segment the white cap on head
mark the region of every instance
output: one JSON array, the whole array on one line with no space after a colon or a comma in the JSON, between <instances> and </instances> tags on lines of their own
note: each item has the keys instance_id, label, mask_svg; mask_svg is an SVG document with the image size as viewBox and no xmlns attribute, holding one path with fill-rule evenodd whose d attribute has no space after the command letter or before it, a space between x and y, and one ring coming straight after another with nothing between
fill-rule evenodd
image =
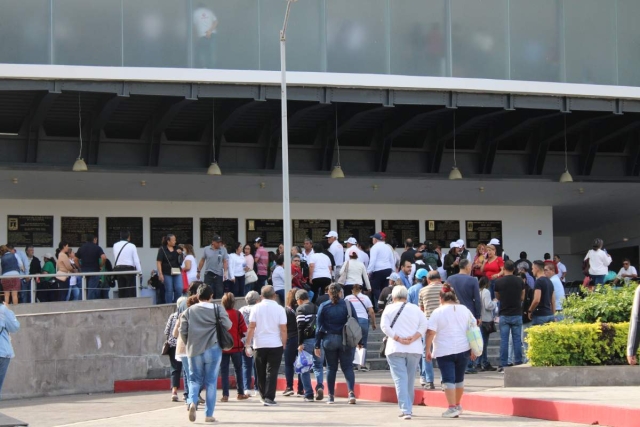
<instances>
[{"instance_id":1,"label":"white cap on head","mask_svg":"<svg viewBox=\"0 0 640 427\"><path fill-rule=\"evenodd\" d=\"M499 239L495 238L492 238L489 243L489 244L494 245L499 245L501 244Z\"/></svg>"},{"instance_id":2,"label":"white cap on head","mask_svg":"<svg viewBox=\"0 0 640 427\"><path fill-rule=\"evenodd\" d=\"M333 238L338 238L338 233L335 231L331 231L324 237L326 238L335 237Z\"/></svg>"},{"instance_id":3,"label":"white cap on head","mask_svg":"<svg viewBox=\"0 0 640 427\"><path fill-rule=\"evenodd\" d=\"M460 248L465 246L465 244L464 240L460 239L455 242L458 244Z\"/></svg>"},{"instance_id":4,"label":"white cap on head","mask_svg":"<svg viewBox=\"0 0 640 427\"><path fill-rule=\"evenodd\" d=\"M450 248L459 248L461 247L457 241L455 241L450 243Z\"/></svg>"},{"instance_id":5,"label":"white cap on head","mask_svg":"<svg viewBox=\"0 0 640 427\"><path fill-rule=\"evenodd\" d=\"M357 240L353 237L348 238L346 241L343 242L346 244L350 244L354 245L357 244Z\"/></svg>"}]
</instances>

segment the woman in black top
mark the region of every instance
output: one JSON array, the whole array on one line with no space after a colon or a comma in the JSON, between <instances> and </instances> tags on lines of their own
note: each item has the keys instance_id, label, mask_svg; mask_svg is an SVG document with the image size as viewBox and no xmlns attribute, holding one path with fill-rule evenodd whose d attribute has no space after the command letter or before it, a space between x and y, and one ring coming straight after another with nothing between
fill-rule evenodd
<instances>
[{"instance_id":1,"label":"woman in black top","mask_svg":"<svg viewBox=\"0 0 640 427\"><path fill-rule=\"evenodd\" d=\"M169 234L163 239L162 245L158 251L157 262L158 278L160 282L164 284L165 290L165 303L169 304L176 303L178 299L183 293L183 288L182 277L180 269L182 262L182 257L181 250L176 247L176 239L175 235Z\"/></svg>"},{"instance_id":2,"label":"woman in black top","mask_svg":"<svg viewBox=\"0 0 640 427\"><path fill-rule=\"evenodd\" d=\"M286 297L285 310L287 318L287 342L284 351L285 366L286 388L282 395L286 396L290 396L294 394L293 388L294 370L294 365L298 352L298 334L296 310L298 306L295 298L297 289L291 289ZM298 376L297 393L300 397L304 395L303 386L300 376Z\"/></svg>"}]
</instances>

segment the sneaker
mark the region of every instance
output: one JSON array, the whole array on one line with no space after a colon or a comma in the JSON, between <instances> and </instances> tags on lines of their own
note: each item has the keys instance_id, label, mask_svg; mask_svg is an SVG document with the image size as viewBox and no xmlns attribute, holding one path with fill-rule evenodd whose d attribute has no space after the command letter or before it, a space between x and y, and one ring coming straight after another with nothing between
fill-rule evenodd
<instances>
[{"instance_id":1,"label":"sneaker","mask_svg":"<svg viewBox=\"0 0 640 427\"><path fill-rule=\"evenodd\" d=\"M259 394L258 390L253 390L248 393L247 393L250 397L254 397L259 396Z\"/></svg>"},{"instance_id":2,"label":"sneaker","mask_svg":"<svg viewBox=\"0 0 640 427\"><path fill-rule=\"evenodd\" d=\"M236 399L239 400L245 400L249 399L249 396L246 394L241 394L237 395Z\"/></svg>"},{"instance_id":3,"label":"sneaker","mask_svg":"<svg viewBox=\"0 0 640 427\"><path fill-rule=\"evenodd\" d=\"M356 404L356 398L354 392L349 392L348 403L349 404Z\"/></svg>"},{"instance_id":4,"label":"sneaker","mask_svg":"<svg viewBox=\"0 0 640 427\"><path fill-rule=\"evenodd\" d=\"M465 372L465 374L476 374L479 372L474 368L470 369L467 369Z\"/></svg>"},{"instance_id":5,"label":"sneaker","mask_svg":"<svg viewBox=\"0 0 640 427\"><path fill-rule=\"evenodd\" d=\"M205 422L210 423L214 423L218 421L213 417L206 417L205 420Z\"/></svg>"},{"instance_id":6,"label":"sneaker","mask_svg":"<svg viewBox=\"0 0 640 427\"><path fill-rule=\"evenodd\" d=\"M318 388L316 391L315 399L318 401L322 401L324 397L323 390L323 388Z\"/></svg>"},{"instance_id":7,"label":"sneaker","mask_svg":"<svg viewBox=\"0 0 640 427\"><path fill-rule=\"evenodd\" d=\"M206 403L205 399L204 399L201 397L200 396L198 400L198 404L200 404L201 405Z\"/></svg>"},{"instance_id":8,"label":"sneaker","mask_svg":"<svg viewBox=\"0 0 640 427\"><path fill-rule=\"evenodd\" d=\"M410 414L403 414L403 419L406 420L410 420L412 419L412 415Z\"/></svg>"},{"instance_id":9,"label":"sneaker","mask_svg":"<svg viewBox=\"0 0 640 427\"><path fill-rule=\"evenodd\" d=\"M263 404L265 406L276 406L277 404L276 402L270 399L264 399Z\"/></svg>"},{"instance_id":10,"label":"sneaker","mask_svg":"<svg viewBox=\"0 0 640 427\"><path fill-rule=\"evenodd\" d=\"M222 399L221 397L220 402L228 402L229 400L229 396L222 396Z\"/></svg>"},{"instance_id":11,"label":"sneaker","mask_svg":"<svg viewBox=\"0 0 640 427\"><path fill-rule=\"evenodd\" d=\"M420 379L420 383L421 387L425 387L428 383L426 379L421 377Z\"/></svg>"},{"instance_id":12,"label":"sneaker","mask_svg":"<svg viewBox=\"0 0 640 427\"><path fill-rule=\"evenodd\" d=\"M305 393L300 391L299 390L296 394L296 397L304 397L305 395Z\"/></svg>"},{"instance_id":13,"label":"sneaker","mask_svg":"<svg viewBox=\"0 0 640 427\"><path fill-rule=\"evenodd\" d=\"M409 416L408 420L409 419L411 419L412 414L399 413L398 418L406 418L404 417Z\"/></svg>"},{"instance_id":14,"label":"sneaker","mask_svg":"<svg viewBox=\"0 0 640 427\"><path fill-rule=\"evenodd\" d=\"M195 422L196 418L196 405L194 405L193 403L189 405L188 410L188 418L190 422Z\"/></svg>"},{"instance_id":15,"label":"sneaker","mask_svg":"<svg viewBox=\"0 0 640 427\"><path fill-rule=\"evenodd\" d=\"M359 370L362 372L369 372L369 368L366 366L361 366Z\"/></svg>"},{"instance_id":16,"label":"sneaker","mask_svg":"<svg viewBox=\"0 0 640 427\"><path fill-rule=\"evenodd\" d=\"M504 369L503 367L499 367L497 370L498 373L504 373Z\"/></svg>"},{"instance_id":17,"label":"sneaker","mask_svg":"<svg viewBox=\"0 0 640 427\"><path fill-rule=\"evenodd\" d=\"M482 367L483 371L488 372L492 372L497 370L497 368L493 367L493 366L489 364Z\"/></svg>"},{"instance_id":18,"label":"sneaker","mask_svg":"<svg viewBox=\"0 0 640 427\"><path fill-rule=\"evenodd\" d=\"M455 407L458 411L461 416L463 413L463 409L461 405L456 405L456 407Z\"/></svg>"},{"instance_id":19,"label":"sneaker","mask_svg":"<svg viewBox=\"0 0 640 427\"><path fill-rule=\"evenodd\" d=\"M425 387L426 389L431 390L435 390L435 387L434 382L430 382L425 385Z\"/></svg>"},{"instance_id":20,"label":"sneaker","mask_svg":"<svg viewBox=\"0 0 640 427\"><path fill-rule=\"evenodd\" d=\"M456 407L450 407L446 411L442 413L442 417L447 418L458 418L460 414Z\"/></svg>"},{"instance_id":21,"label":"sneaker","mask_svg":"<svg viewBox=\"0 0 640 427\"><path fill-rule=\"evenodd\" d=\"M284 392L282 393L284 397L285 396L291 396L295 393L294 392L292 388L286 388Z\"/></svg>"},{"instance_id":22,"label":"sneaker","mask_svg":"<svg viewBox=\"0 0 640 427\"><path fill-rule=\"evenodd\" d=\"M178 402L179 400L178 395L176 394L172 394L171 401L174 402Z\"/></svg>"},{"instance_id":23,"label":"sneaker","mask_svg":"<svg viewBox=\"0 0 640 427\"><path fill-rule=\"evenodd\" d=\"M305 396L303 400L305 402L314 402L315 400L313 395L309 397Z\"/></svg>"},{"instance_id":24,"label":"sneaker","mask_svg":"<svg viewBox=\"0 0 640 427\"><path fill-rule=\"evenodd\" d=\"M327 399L327 404L331 404L330 405L335 403L334 396L329 395Z\"/></svg>"}]
</instances>

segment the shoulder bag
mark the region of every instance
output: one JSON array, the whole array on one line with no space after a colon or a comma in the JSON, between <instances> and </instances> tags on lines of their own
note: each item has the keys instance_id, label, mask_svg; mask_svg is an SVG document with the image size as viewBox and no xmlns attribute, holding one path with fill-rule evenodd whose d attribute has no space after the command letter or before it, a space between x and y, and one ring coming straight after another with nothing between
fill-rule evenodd
<instances>
[{"instance_id":1,"label":"shoulder bag","mask_svg":"<svg viewBox=\"0 0 640 427\"><path fill-rule=\"evenodd\" d=\"M109 276L105 276L105 277L110 288L115 288L118 277L119 276L111 275ZM126 242L122 247L118 253L116 257L114 265L112 270L115 271L127 271L118 269L118 265L117 264L120 256L123 250L130 242Z\"/></svg>"},{"instance_id":2,"label":"shoulder bag","mask_svg":"<svg viewBox=\"0 0 640 427\"><path fill-rule=\"evenodd\" d=\"M161 351L161 355L169 355L170 344L169 343L169 335L166 335L166 338Z\"/></svg>"},{"instance_id":3,"label":"shoulder bag","mask_svg":"<svg viewBox=\"0 0 640 427\"><path fill-rule=\"evenodd\" d=\"M222 327L219 314L220 306L216 304L214 307L216 316L216 324L218 343L223 351L227 351L233 349L234 345L234 340L230 332Z\"/></svg>"},{"instance_id":4,"label":"shoulder bag","mask_svg":"<svg viewBox=\"0 0 640 427\"><path fill-rule=\"evenodd\" d=\"M349 265L350 259L346 264L344 268L344 270L340 275L338 279L338 283L340 286L344 286L346 283L348 276Z\"/></svg>"},{"instance_id":5,"label":"shoulder bag","mask_svg":"<svg viewBox=\"0 0 640 427\"><path fill-rule=\"evenodd\" d=\"M365 310L365 313L367 313L367 308L364 304L362 300L357 296L353 294L352 295L357 298L360 303L361 303Z\"/></svg>"},{"instance_id":6,"label":"shoulder bag","mask_svg":"<svg viewBox=\"0 0 640 427\"><path fill-rule=\"evenodd\" d=\"M386 350L387 342L389 337L385 335L384 339L383 337L381 348L379 353L381 357L386 357ZM403 310L407 303L405 302L396 314L389 328L393 328L399 316Z\"/></svg>"},{"instance_id":7,"label":"shoulder bag","mask_svg":"<svg viewBox=\"0 0 640 427\"><path fill-rule=\"evenodd\" d=\"M174 268L171 264L171 263L165 250L164 247L161 246L161 248L170 267L171 275L172 276L182 275L181 274L181 269L178 267Z\"/></svg>"},{"instance_id":8,"label":"shoulder bag","mask_svg":"<svg viewBox=\"0 0 640 427\"><path fill-rule=\"evenodd\" d=\"M343 328L343 345L349 347L354 348L361 342L363 333L358 321L356 317L355 319L351 310L351 304L349 301L345 301L346 306L347 310L347 319L346 323Z\"/></svg>"},{"instance_id":9,"label":"shoulder bag","mask_svg":"<svg viewBox=\"0 0 640 427\"><path fill-rule=\"evenodd\" d=\"M471 351L476 357L480 357L483 352L484 343L482 337L480 329L477 325L476 320L471 313L470 316L468 326L466 334L470 347Z\"/></svg>"}]
</instances>

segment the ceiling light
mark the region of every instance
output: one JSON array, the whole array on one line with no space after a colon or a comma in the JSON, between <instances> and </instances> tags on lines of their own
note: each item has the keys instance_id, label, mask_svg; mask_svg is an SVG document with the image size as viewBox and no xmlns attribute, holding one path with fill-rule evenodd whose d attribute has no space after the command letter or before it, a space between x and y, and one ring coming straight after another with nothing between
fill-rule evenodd
<instances>
[{"instance_id":1,"label":"ceiling light","mask_svg":"<svg viewBox=\"0 0 640 427\"><path fill-rule=\"evenodd\" d=\"M73 166L72 171L77 172L84 172L88 170L87 166L82 156L82 148L83 144L82 139L82 129L81 106L81 96L79 91L78 93L78 104L79 108L78 112L79 122L79 154Z\"/></svg>"},{"instance_id":2,"label":"ceiling light","mask_svg":"<svg viewBox=\"0 0 640 427\"><path fill-rule=\"evenodd\" d=\"M449 175L449 180L461 180L462 178L461 172L459 170L456 166L453 166L451 171Z\"/></svg>"},{"instance_id":3,"label":"ceiling light","mask_svg":"<svg viewBox=\"0 0 640 427\"><path fill-rule=\"evenodd\" d=\"M215 161L211 163L207 171L207 175L221 175L221 170L218 164Z\"/></svg>"},{"instance_id":4,"label":"ceiling light","mask_svg":"<svg viewBox=\"0 0 640 427\"><path fill-rule=\"evenodd\" d=\"M337 179L340 178L344 178L345 176L343 170L342 170L340 165L335 165L331 173L331 178Z\"/></svg>"},{"instance_id":5,"label":"ceiling light","mask_svg":"<svg viewBox=\"0 0 640 427\"><path fill-rule=\"evenodd\" d=\"M561 175L559 181L560 183L564 183L573 182L573 179L571 175L568 171L569 170L565 170Z\"/></svg>"},{"instance_id":6,"label":"ceiling light","mask_svg":"<svg viewBox=\"0 0 640 427\"><path fill-rule=\"evenodd\" d=\"M622 242L628 242L629 240L629 239L625 237L626 238L621 239L624 241Z\"/></svg>"},{"instance_id":7,"label":"ceiling light","mask_svg":"<svg viewBox=\"0 0 640 427\"><path fill-rule=\"evenodd\" d=\"M479 187L479 190L482 194L484 192L485 188L483 187Z\"/></svg>"},{"instance_id":8,"label":"ceiling light","mask_svg":"<svg viewBox=\"0 0 640 427\"><path fill-rule=\"evenodd\" d=\"M207 171L207 175L214 176L218 176L222 174L219 166L217 163L216 158L215 135L215 103L212 99L212 161Z\"/></svg>"},{"instance_id":9,"label":"ceiling light","mask_svg":"<svg viewBox=\"0 0 640 427\"><path fill-rule=\"evenodd\" d=\"M451 171L449 175L449 180L462 180L462 175L460 171L457 167L456 156L456 113L454 109L453 114L453 158L454 164Z\"/></svg>"},{"instance_id":10,"label":"ceiling light","mask_svg":"<svg viewBox=\"0 0 640 427\"><path fill-rule=\"evenodd\" d=\"M559 181L561 183L566 183L573 182L573 179L571 175L568 171L568 166L567 143L567 132L566 115L564 115L564 148L565 166L565 170L561 175Z\"/></svg>"}]
</instances>

